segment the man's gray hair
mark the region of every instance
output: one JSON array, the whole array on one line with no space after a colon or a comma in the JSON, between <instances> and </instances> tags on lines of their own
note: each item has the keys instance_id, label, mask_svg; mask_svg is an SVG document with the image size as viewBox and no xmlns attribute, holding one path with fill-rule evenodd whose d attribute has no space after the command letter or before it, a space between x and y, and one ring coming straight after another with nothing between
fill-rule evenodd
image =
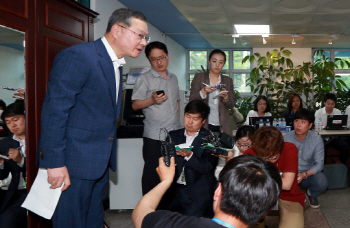
<instances>
[{"instance_id":1,"label":"man's gray hair","mask_svg":"<svg viewBox=\"0 0 350 228\"><path fill-rule=\"evenodd\" d=\"M131 25L131 18L134 18L139 19L146 22L147 20L147 18L140 12L132 9L126 8L122 8L115 10L112 14L109 19L107 28L106 33L110 32L113 25L119 23L123 24L123 26L130 27Z\"/></svg>"}]
</instances>

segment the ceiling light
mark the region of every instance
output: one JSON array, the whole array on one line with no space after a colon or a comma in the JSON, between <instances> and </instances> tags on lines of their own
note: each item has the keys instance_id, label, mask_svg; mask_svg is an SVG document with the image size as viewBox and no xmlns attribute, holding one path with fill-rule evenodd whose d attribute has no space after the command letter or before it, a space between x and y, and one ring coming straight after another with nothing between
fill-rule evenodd
<instances>
[{"instance_id":1,"label":"ceiling light","mask_svg":"<svg viewBox=\"0 0 350 228\"><path fill-rule=\"evenodd\" d=\"M296 37L298 37L298 35L294 35L293 33L292 38L292 45L295 45L296 43L294 39Z\"/></svg>"},{"instance_id":2,"label":"ceiling light","mask_svg":"<svg viewBox=\"0 0 350 228\"><path fill-rule=\"evenodd\" d=\"M265 45L267 42L263 36L263 44Z\"/></svg>"},{"instance_id":3,"label":"ceiling light","mask_svg":"<svg viewBox=\"0 0 350 228\"><path fill-rule=\"evenodd\" d=\"M263 42L264 46L267 42L265 39L265 37L269 37L269 35L267 34L263 35L262 34Z\"/></svg>"},{"instance_id":4,"label":"ceiling light","mask_svg":"<svg viewBox=\"0 0 350 228\"><path fill-rule=\"evenodd\" d=\"M268 25L252 25L236 24L238 25L234 25L234 27L236 31L236 33L243 34L269 34L270 32L270 26Z\"/></svg>"},{"instance_id":5,"label":"ceiling light","mask_svg":"<svg viewBox=\"0 0 350 228\"><path fill-rule=\"evenodd\" d=\"M236 39L234 39L239 37L239 35L238 34L234 34L232 35L233 39L233 44L236 44Z\"/></svg>"},{"instance_id":6,"label":"ceiling light","mask_svg":"<svg viewBox=\"0 0 350 228\"><path fill-rule=\"evenodd\" d=\"M329 35L330 40L329 40L328 44L331 45L332 45L332 38L335 38L337 36L333 35Z\"/></svg>"},{"instance_id":7,"label":"ceiling light","mask_svg":"<svg viewBox=\"0 0 350 228\"><path fill-rule=\"evenodd\" d=\"M330 45L332 45L332 42L331 37L328 43Z\"/></svg>"}]
</instances>

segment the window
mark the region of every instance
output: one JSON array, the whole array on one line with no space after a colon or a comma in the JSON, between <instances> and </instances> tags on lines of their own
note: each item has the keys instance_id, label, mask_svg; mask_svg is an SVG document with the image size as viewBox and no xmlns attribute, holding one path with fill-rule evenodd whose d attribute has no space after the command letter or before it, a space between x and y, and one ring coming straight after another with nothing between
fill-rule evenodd
<instances>
[{"instance_id":1,"label":"window","mask_svg":"<svg viewBox=\"0 0 350 228\"><path fill-rule=\"evenodd\" d=\"M250 87L245 86L249 78L251 67L249 62L242 64L242 59L246 56L251 54L252 49L247 49L245 50L223 50L226 55L226 62L222 70L222 73L232 78L234 85L234 89L242 93L251 93ZM202 72L207 70L208 64L208 59L209 55L212 50L188 50L188 63L189 63L187 68L188 82L187 88L189 89L193 78L196 73Z\"/></svg>"},{"instance_id":2,"label":"window","mask_svg":"<svg viewBox=\"0 0 350 228\"><path fill-rule=\"evenodd\" d=\"M349 61L350 63L350 50L336 49L326 49L325 52L325 56L329 58L330 60L334 61L336 57L337 58L338 58ZM342 67L338 65L338 67L335 71L335 74L341 76L341 78L350 89L350 68L345 64L343 68L340 68ZM314 55L313 59L315 62L318 58L319 57L315 56ZM314 51L318 50L316 49L312 50Z\"/></svg>"}]
</instances>

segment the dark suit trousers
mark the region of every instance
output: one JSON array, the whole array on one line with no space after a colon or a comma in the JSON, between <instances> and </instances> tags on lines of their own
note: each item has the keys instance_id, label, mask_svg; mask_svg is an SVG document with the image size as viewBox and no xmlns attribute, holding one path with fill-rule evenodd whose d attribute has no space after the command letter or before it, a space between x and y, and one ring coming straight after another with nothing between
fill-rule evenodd
<instances>
[{"instance_id":1,"label":"dark suit trousers","mask_svg":"<svg viewBox=\"0 0 350 228\"><path fill-rule=\"evenodd\" d=\"M27 228L27 211L26 209L21 207L21 206L25 199L27 195L27 191L25 190L16 190L8 206L5 210L1 212L0 217L0 227L3 228ZM5 196L6 192L7 191L0 190L0 195ZM2 203L2 199L0 199L0 203Z\"/></svg>"},{"instance_id":2,"label":"dark suit trousers","mask_svg":"<svg viewBox=\"0 0 350 228\"><path fill-rule=\"evenodd\" d=\"M104 214L103 199L107 182L109 178L109 170L107 168L104 174L98 180L87 180L72 178L70 178L71 184L69 188L66 191L62 192L60 199L52 219L54 228L99 228L103 227Z\"/></svg>"},{"instance_id":3,"label":"dark suit trousers","mask_svg":"<svg viewBox=\"0 0 350 228\"><path fill-rule=\"evenodd\" d=\"M152 139L145 137L143 139L143 152L144 166L142 178L142 189L143 195L144 195L151 190L160 182L159 177L156 171L156 167L157 168L159 164L158 160L161 156L161 141Z\"/></svg>"}]
</instances>

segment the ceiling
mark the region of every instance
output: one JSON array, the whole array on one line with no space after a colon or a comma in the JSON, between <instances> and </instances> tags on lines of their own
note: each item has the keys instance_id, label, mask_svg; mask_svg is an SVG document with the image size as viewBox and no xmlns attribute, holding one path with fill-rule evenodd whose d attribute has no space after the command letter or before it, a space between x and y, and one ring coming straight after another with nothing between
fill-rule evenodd
<instances>
[{"instance_id":1,"label":"ceiling","mask_svg":"<svg viewBox=\"0 0 350 228\"><path fill-rule=\"evenodd\" d=\"M148 22L170 37L178 43L187 49L216 48L236 48L259 47L332 48L350 48L350 0L169 0L118 0L127 7L141 11L148 18ZM267 44L263 45L261 36L242 36L236 39L236 44L233 44L231 34L234 34L233 24L266 24L270 25L270 34L274 34L266 38ZM292 34L300 35L294 38L297 43L292 46ZM336 37L332 39L332 45L327 44L330 39L329 35L335 35Z\"/></svg>"}]
</instances>

